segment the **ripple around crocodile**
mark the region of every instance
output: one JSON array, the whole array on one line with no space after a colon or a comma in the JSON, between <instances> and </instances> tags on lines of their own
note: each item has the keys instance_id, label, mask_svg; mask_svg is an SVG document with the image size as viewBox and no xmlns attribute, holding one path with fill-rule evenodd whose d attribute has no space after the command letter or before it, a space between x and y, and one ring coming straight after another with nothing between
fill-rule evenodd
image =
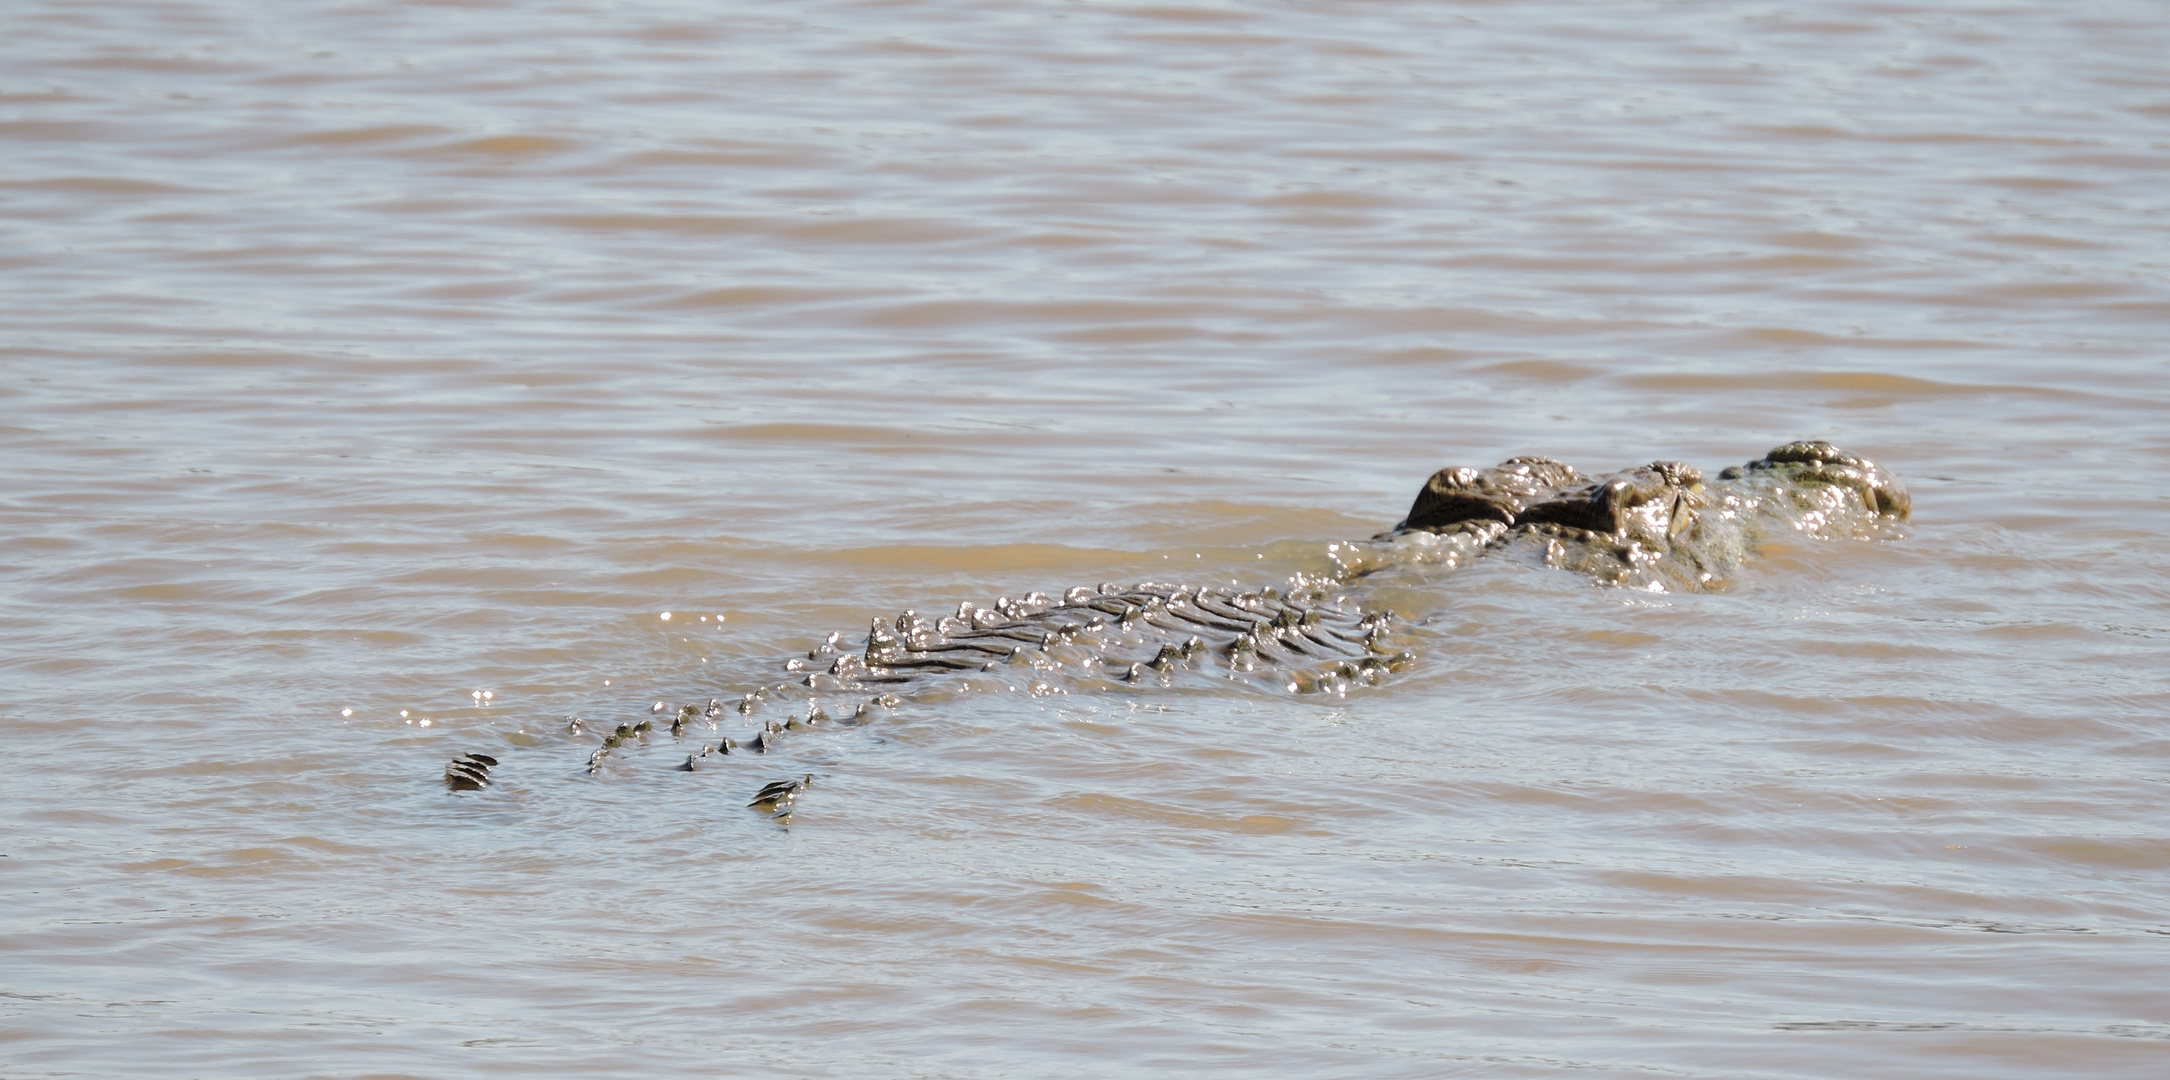
<instances>
[{"instance_id":1,"label":"ripple around crocodile","mask_svg":"<svg viewBox=\"0 0 2170 1080\"><path fill-rule=\"evenodd\" d=\"M1795 442L1706 482L1697 468L1664 460L1592 479L1553 459L1519 456L1490 469L1444 468L1429 479L1400 523L1371 539L1327 545L1334 571L1247 590L1150 582L1074 587L1059 597L1036 592L932 619L913 611L874 620L861 647L834 633L804 656L782 662L784 679L743 689L735 699L677 706L668 730L680 738L696 726L716 735L678 767L689 772L738 752L765 753L788 734L832 724L860 724L913 700L980 689L1030 692L1034 696L1194 683L1226 688L1231 682L1276 692L1338 696L1382 681L1417 661L1408 628L1389 611L1363 603L1363 590L1405 567L1458 567L1482 557L1511 557L1580 573L1603 585L1657 591L1722 588L1754 550L1759 537L1776 531L1825 537L1879 537L1910 516L1910 501L1902 482L1879 465L1823 442ZM612 767L620 749L648 741L656 722L618 725L587 758L590 774ZM496 758L468 752L447 765L446 784L457 791L487 787ZM769 783L750 805L785 816L814 779ZM722 733L732 714L754 733L734 739ZM576 717L568 733L586 734Z\"/></svg>"}]
</instances>

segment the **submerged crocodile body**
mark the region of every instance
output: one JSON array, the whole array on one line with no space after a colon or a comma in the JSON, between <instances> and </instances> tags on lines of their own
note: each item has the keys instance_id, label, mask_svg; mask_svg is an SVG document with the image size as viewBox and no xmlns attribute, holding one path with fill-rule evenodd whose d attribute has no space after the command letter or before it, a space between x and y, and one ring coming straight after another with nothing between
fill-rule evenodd
<instances>
[{"instance_id":1,"label":"submerged crocodile body","mask_svg":"<svg viewBox=\"0 0 2170 1080\"><path fill-rule=\"evenodd\" d=\"M679 767L690 770L733 752L765 752L788 733L832 723L859 723L910 700L989 689L1046 694L1202 681L1224 686L1230 679L1288 693L1338 695L1381 680L1415 661L1404 625L1389 611L1363 603L1358 586L1405 568L1456 567L1480 558L1507 556L1574 571L1605 585L1659 591L1712 589L1730 579L1763 535L1777 532L1856 537L1909 518L1911 502L1900 480L1875 463L1822 442L1795 442L1706 480L1693 466L1665 460L1593 478L1550 458L1518 457L1488 469L1446 468L1431 476L1400 523L1368 540L1329 545L1330 573L1293 575L1285 585L1243 590L1152 582L1073 588L1059 597L1037 592L983 606L962 602L954 615L931 619L913 611L874 620L861 646L835 633L806 655L783 662L783 680L747 688L732 701L653 707L677 737L694 728L713 735ZM618 726L588 758L590 772L606 769L619 749L651 739L658 720ZM447 784L465 791L487 786L495 759L469 753L447 768ZM784 797L756 798L755 807L786 813L811 776ZM733 713L742 735L724 733Z\"/></svg>"}]
</instances>

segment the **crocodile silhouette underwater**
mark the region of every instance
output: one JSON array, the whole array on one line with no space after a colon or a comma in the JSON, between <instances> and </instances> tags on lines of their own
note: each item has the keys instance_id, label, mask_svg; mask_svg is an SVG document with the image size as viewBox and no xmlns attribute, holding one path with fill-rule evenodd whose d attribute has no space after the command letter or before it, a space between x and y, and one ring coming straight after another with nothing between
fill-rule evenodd
<instances>
[{"instance_id":1,"label":"crocodile silhouette underwater","mask_svg":"<svg viewBox=\"0 0 2170 1080\"><path fill-rule=\"evenodd\" d=\"M784 738L829 725L864 724L960 679L1034 695L1134 691L1186 681L1227 688L1231 681L1278 693L1340 696L1381 682L1418 661L1401 619L1364 599L1366 582L1399 567L1451 568L1503 556L1578 573L1604 586L1655 591L1702 591L1722 587L1770 534L1873 538L1910 518L1910 498L1898 478L1876 463L1820 441L1791 442L1708 480L1692 465L1663 460L1592 478L1550 457L1516 457L1488 469L1445 468L1430 476L1401 522L1370 539L1330 544L1331 573L1292 575L1284 585L1241 589L1156 582L1110 583L959 605L954 615L930 618L913 611L874 620L861 645L834 632L808 653L781 662L782 677L693 704L654 703L649 719L602 733L571 717L566 734L601 737L586 761L590 774L613 768L623 750L647 743L662 725L674 736L714 734L676 768L697 771L734 754L765 754ZM469 751L447 764L444 782L456 792L488 788L497 757ZM815 777L767 782L747 806L787 818Z\"/></svg>"}]
</instances>

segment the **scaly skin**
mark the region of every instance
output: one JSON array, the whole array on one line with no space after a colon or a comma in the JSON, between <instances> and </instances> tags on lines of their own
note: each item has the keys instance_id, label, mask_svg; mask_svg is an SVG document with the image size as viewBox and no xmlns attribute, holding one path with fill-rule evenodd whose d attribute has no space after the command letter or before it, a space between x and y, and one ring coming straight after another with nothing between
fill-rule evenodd
<instances>
[{"instance_id":1,"label":"scaly skin","mask_svg":"<svg viewBox=\"0 0 2170 1080\"><path fill-rule=\"evenodd\" d=\"M1378 682L1415 661L1394 615L1350 595L1404 567L1452 567L1500 554L1574 571L1605 585L1659 591L1722 588L1766 534L1782 531L1827 537L1869 536L1909 517L1911 501L1899 480L1880 466L1821 442L1796 442L1706 481L1698 469L1664 460L1591 479L1559 461L1523 456L1489 469L1448 468L1431 476L1400 524L1368 541L1328 545L1333 573L1293 576L1285 587L1244 591L1149 582L1073 588L1059 599L1037 592L984 607L964 602L955 615L931 620L914 611L874 621L862 647L846 648L841 633L783 666L787 679L745 690L734 705L679 706L671 733L702 722L718 733L727 707L752 723L756 713L796 710L785 721L766 720L751 739L720 738L686 759L687 771L739 749L763 752L788 733L831 723L859 723L911 700L982 690L1017 690L1039 695L1153 685L1245 683L1289 693L1338 695ZM591 773L606 768L617 748L648 739L653 725L621 725L588 760ZM446 774L454 789L485 786L493 759L464 754Z\"/></svg>"},{"instance_id":2,"label":"scaly skin","mask_svg":"<svg viewBox=\"0 0 2170 1080\"><path fill-rule=\"evenodd\" d=\"M1657 591L1701 591L1724 586L1751 554L1761 536L1780 530L1824 537L1866 536L1910 517L1910 499L1901 481L1882 467L1823 442L1796 442L1775 448L1761 459L1721 471L1716 482L1707 484L1699 470L1677 461L1660 461L1590 480L1568 466L1543 458L1516 458L1490 470L1445 469L1431 477L1401 524L1366 543L1334 546L1332 551L1346 578L1359 578L1402 564L1459 565L1480 556L1521 552L1548 566L1577 571L1603 584Z\"/></svg>"}]
</instances>

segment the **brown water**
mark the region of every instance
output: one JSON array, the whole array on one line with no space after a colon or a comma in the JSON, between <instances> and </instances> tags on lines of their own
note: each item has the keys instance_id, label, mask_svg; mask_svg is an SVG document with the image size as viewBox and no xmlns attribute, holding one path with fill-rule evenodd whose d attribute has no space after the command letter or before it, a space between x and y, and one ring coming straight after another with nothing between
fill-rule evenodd
<instances>
[{"instance_id":1,"label":"brown water","mask_svg":"<svg viewBox=\"0 0 2170 1080\"><path fill-rule=\"evenodd\" d=\"M0 14L0 727L11 753L0 797L0 1076L400 1075L2005 1077L2170 1075L2170 263L2170 24L2159 1L1896 4L795 4L81 5L18 0ZM811 736L689 776L662 744L593 779L560 718L633 719L654 699L706 699L866 616L1117 578L1270 583L1395 520L1431 469L1541 451L1599 470L1670 456L1717 468L1794 437L1829 437L1907 478L1917 521L1900 541L1778 544L1728 593L1634 595L1516 564L1445 573L1396 601L1435 614L1440 642L1400 681L1326 704L1248 690L983 697ZM788 829L742 808L762 781L819 773ZM490 792L448 795L443 761L473 748L505 761Z\"/></svg>"}]
</instances>

